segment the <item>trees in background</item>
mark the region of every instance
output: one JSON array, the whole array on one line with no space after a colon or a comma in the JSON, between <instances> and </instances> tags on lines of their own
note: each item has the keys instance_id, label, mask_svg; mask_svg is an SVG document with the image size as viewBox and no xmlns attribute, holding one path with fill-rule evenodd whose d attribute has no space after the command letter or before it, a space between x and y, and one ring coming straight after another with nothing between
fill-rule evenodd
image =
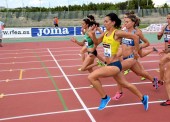
<instances>
[{"instance_id":1,"label":"trees in background","mask_svg":"<svg viewBox=\"0 0 170 122\"><path fill-rule=\"evenodd\" d=\"M97 4L90 2L89 4L77 5L69 5L69 7L67 6L57 6L53 8L37 7L27 7L27 6L23 8L8 9L9 12L22 12L24 10L26 12L39 12L41 9L41 12L47 12L52 11L50 12L63 11L81 11L79 10L83 11L96 10L127 10L138 9L139 5L141 9L150 9L155 8L154 5L153 1L151 0L128 0L124 2L114 3L116 4L110 3L97 3ZM159 7L163 7L167 8L169 7L167 3L166 3L163 5ZM2 12L6 12L7 11L6 7L5 9L1 9L0 11Z\"/></svg>"}]
</instances>

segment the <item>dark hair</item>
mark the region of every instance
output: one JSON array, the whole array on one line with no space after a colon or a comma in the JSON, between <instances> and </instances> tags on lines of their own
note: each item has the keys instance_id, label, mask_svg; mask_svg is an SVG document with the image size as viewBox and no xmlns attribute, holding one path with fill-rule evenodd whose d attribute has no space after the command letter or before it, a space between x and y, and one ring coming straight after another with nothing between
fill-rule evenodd
<instances>
[{"instance_id":1,"label":"dark hair","mask_svg":"<svg viewBox=\"0 0 170 122\"><path fill-rule=\"evenodd\" d=\"M115 21L115 23L114 27L116 28L120 28L121 22L121 21L115 13L110 13L107 15L105 15L109 17L111 21Z\"/></svg>"},{"instance_id":2,"label":"dark hair","mask_svg":"<svg viewBox=\"0 0 170 122\"><path fill-rule=\"evenodd\" d=\"M133 21L135 23L134 26L134 27L139 26L140 22L140 19L137 17L135 16L137 15L131 14L128 16L126 17L132 20L130 21Z\"/></svg>"},{"instance_id":3,"label":"dark hair","mask_svg":"<svg viewBox=\"0 0 170 122\"><path fill-rule=\"evenodd\" d=\"M88 23L88 28L91 24L91 21L90 20L86 18L87 19L83 19L83 20L87 25Z\"/></svg>"},{"instance_id":4,"label":"dark hair","mask_svg":"<svg viewBox=\"0 0 170 122\"><path fill-rule=\"evenodd\" d=\"M95 21L95 19L93 15L87 15L87 18L91 19L89 20L91 21Z\"/></svg>"},{"instance_id":5,"label":"dark hair","mask_svg":"<svg viewBox=\"0 0 170 122\"><path fill-rule=\"evenodd\" d=\"M89 27L90 26L97 25L95 26L99 27L99 23L98 23L94 21L90 21Z\"/></svg>"}]
</instances>

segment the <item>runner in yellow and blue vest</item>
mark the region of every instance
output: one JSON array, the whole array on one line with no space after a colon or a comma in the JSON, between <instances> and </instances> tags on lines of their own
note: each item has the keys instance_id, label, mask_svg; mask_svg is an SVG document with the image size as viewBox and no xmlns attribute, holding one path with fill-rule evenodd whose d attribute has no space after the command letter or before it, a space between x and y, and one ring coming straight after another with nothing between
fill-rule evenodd
<instances>
[{"instance_id":1,"label":"runner in yellow and blue vest","mask_svg":"<svg viewBox=\"0 0 170 122\"><path fill-rule=\"evenodd\" d=\"M99 79L102 78L110 77L114 77L117 83L126 88L136 95L142 102L145 110L148 110L148 99L149 99L148 95L142 95L142 94L136 87L136 86L128 82L125 78L121 71L122 71L123 61L121 63L119 58L117 55L118 49L121 41L123 37L133 39L135 44L134 57L136 60L138 56L137 54L139 49L139 39L136 35L124 32L120 30L117 30L117 28L119 28L121 24L121 21L115 13L109 13L104 19L104 26L105 26L107 31L98 38L97 42L95 42L96 46L98 43L98 45L102 42L103 44L105 60L106 60L107 66L102 67L95 70L91 73L89 74L88 79L89 79L91 83L99 94L101 98L101 100L98 110L100 110L104 109L111 99L105 92Z\"/></svg>"}]
</instances>

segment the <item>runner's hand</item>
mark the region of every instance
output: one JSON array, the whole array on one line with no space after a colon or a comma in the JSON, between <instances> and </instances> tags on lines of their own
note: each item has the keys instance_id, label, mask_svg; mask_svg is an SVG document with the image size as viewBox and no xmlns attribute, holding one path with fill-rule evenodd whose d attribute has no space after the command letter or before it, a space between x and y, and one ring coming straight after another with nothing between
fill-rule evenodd
<instances>
[{"instance_id":1,"label":"runner's hand","mask_svg":"<svg viewBox=\"0 0 170 122\"><path fill-rule=\"evenodd\" d=\"M73 37L69 40L75 43L78 41Z\"/></svg>"},{"instance_id":2,"label":"runner's hand","mask_svg":"<svg viewBox=\"0 0 170 122\"><path fill-rule=\"evenodd\" d=\"M134 52L134 59L136 59L136 61L139 57L138 53L135 51Z\"/></svg>"}]
</instances>

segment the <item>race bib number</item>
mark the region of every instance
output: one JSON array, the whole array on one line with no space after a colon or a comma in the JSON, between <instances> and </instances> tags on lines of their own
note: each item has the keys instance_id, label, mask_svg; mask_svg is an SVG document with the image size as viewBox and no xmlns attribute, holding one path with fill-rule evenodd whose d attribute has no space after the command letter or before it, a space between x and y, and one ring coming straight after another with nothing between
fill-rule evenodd
<instances>
[{"instance_id":1,"label":"race bib number","mask_svg":"<svg viewBox=\"0 0 170 122\"><path fill-rule=\"evenodd\" d=\"M169 34L166 36L169 40L170 39L170 35Z\"/></svg>"},{"instance_id":2,"label":"race bib number","mask_svg":"<svg viewBox=\"0 0 170 122\"><path fill-rule=\"evenodd\" d=\"M107 44L103 44L104 52L104 56L109 57L111 57L111 45Z\"/></svg>"}]
</instances>

